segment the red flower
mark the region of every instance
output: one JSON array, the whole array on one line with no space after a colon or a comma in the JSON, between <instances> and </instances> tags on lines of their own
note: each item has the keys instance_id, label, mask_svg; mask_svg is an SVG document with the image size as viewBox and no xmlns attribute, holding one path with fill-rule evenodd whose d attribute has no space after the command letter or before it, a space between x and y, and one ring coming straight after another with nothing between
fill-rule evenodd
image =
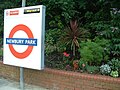
<instances>
[{"instance_id":1,"label":"red flower","mask_svg":"<svg viewBox=\"0 0 120 90\"><path fill-rule=\"evenodd\" d=\"M70 54L69 54L66 52L63 53L64 56L69 57Z\"/></svg>"},{"instance_id":2,"label":"red flower","mask_svg":"<svg viewBox=\"0 0 120 90\"><path fill-rule=\"evenodd\" d=\"M70 54L66 54L66 57L69 57Z\"/></svg>"},{"instance_id":3,"label":"red flower","mask_svg":"<svg viewBox=\"0 0 120 90\"><path fill-rule=\"evenodd\" d=\"M63 54L65 57L67 53L65 52L63 52Z\"/></svg>"}]
</instances>

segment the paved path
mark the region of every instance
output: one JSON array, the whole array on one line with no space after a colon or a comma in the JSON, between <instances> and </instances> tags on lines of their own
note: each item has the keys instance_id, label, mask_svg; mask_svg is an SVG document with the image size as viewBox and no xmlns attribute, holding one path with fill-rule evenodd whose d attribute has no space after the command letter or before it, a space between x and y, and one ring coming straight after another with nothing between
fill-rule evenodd
<instances>
[{"instance_id":1,"label":"paved path","mask_svg":"<svg viewBox=\"0 0 120 90\"><path fill-rule=\"evenodd\" d=\"M5 79L0 77L0 90L20 90L20 87L18 82L13 82L15 81ZM25 90L47 90L49 89L45 89L37 86L31 85L25 85Z\"/></svg>"}]
</instances>

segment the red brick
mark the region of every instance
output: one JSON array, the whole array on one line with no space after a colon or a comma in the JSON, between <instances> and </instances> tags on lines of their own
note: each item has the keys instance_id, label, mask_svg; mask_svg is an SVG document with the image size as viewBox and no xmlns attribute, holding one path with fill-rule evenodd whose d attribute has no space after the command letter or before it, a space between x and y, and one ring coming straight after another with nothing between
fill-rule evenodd
<instances>
[{"instance_id":1,"label":"red brick","mask_svg":"<svg viewBox=\"0 0 120 90\"><path fill-rule=\"evenodd\" d=\"M54 69L45 68L45 69L41 71L37 70L28 69L24 69L24 73L25 83L32 84L40 86L47 88L51 90L120 90L120 78L113 78L109 76L97 75L88 74L75 72L69 71L56 70ZM18 81L19 81L19 68L17 67L6 65L4 65L1 61L0 63L0 76L11 79Z\"/></svg>"}]
</instances>

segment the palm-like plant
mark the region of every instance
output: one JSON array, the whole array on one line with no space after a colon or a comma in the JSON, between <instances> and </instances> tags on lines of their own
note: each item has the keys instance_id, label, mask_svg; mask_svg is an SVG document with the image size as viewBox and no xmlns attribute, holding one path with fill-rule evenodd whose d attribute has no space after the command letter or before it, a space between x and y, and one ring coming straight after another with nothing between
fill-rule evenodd
<instances>
[{"instance_id":1,"label":"palm-like plant","mask_svg":"<svg viewBox=\"0 0 120 90\"><path fill-rule=\"evenodd\" d=\"M72 20L71 19L70 24L69 26L65 28L64 33L61 38L61 40L66 46L70 46L74 57L75 55L75 53L78 47L79 48L80 47L79 44L80 41L86 39L88 33L87 30L83 29L85 28L80 28L78 25L77 20Z\"/></svg>"}]
</instances>

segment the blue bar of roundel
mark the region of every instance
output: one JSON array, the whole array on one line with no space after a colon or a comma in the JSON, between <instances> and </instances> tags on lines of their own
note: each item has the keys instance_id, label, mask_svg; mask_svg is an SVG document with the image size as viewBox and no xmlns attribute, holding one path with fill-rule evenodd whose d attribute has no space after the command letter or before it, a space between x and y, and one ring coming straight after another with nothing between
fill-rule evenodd
<instances>
[{"instance_id":1,"label":"blue bar of roundel","mask_svg":"<svg viewBox=\"0 0 120 90\"><path fill-rule=\"evenodd\" d=\"M33 46L37 46L37 39L35 39L29 38L31 39L25 38L6 38L6 44L20 45L24 45Z\"/></svg>"}]
</instances>

